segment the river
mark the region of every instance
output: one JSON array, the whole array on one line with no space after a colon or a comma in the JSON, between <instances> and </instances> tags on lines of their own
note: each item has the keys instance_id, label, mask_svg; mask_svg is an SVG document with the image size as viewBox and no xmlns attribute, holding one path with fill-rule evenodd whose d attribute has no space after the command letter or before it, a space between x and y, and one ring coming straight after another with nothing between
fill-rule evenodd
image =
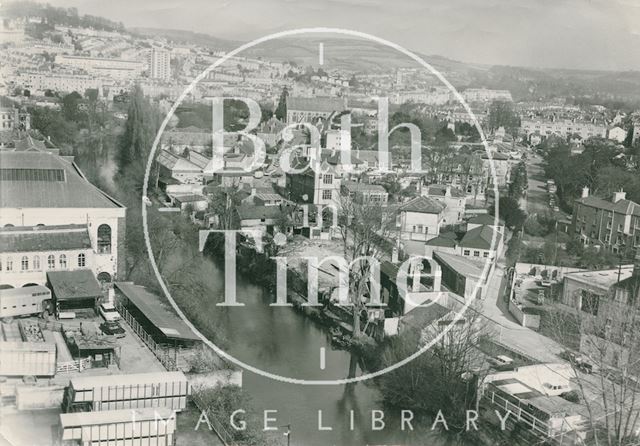
<instances>
[{"instance_id":1,"label":"river","mask_svg":"<svg viewBox=\"0 0 640 446\"><path fill-rule=\"evenodd\" d=\"M371 410L383 410L378 390L371 381L360 382L349 386L339 385L312 386L279 382L244 370L243 386L253 400L254 407L262 414L262 410L278 410L268 415L278 420L271 423L278 426L291 425L291 445L312 446L343 445L347 446L392 444L411 445L435 445L444 444L442 436L429 430L432 421L417 417L413 420L414 432L400 429L399 411L385 410L385 429L378 431L371 430ZM238 273L237 282L237 299L244 307L224 307L211 306L208 310L217 323L228 342L228 352L240 360L266 371L288 377L304 379L331 379L346 378L351 357L348 352L332 349L330 341L321 326L290 307L273 307L269 305L274 299L265 288L251 284ZM221 269L212 261L205 257L206 283L215 295L222 296L224 292L224 279ZM323 371L320 367L320 348L326 348L326 363ZM319 430L318 411L322 411L322 426L333 430ZM350 412L354 414L354 430L350 428ZM283 435L282 445L287 444Z\"/></svg>"}]
</instances>

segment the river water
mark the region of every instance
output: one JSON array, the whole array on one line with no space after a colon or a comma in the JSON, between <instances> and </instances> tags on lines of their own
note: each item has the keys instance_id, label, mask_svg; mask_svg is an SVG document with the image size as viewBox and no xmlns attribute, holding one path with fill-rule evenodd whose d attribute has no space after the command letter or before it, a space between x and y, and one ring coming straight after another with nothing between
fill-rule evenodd
<instances>
[{"instance_id":1,"label":"river water","mask_svg":"<svg viewBox=\"0 0 640 446\"><path fill-rule=\"evenodd\" d=\"M399 411L385 410L385 428L381 431L371 430L371 410L383 410L379 392L371 381L360 382L349 386L341 385L312 386L280 382L244 370L243 386L253 400L253 405L262 416L263 410L278 410L269 416L277 419L271 424L279 426L291 425L291 445L302 446L351 445L440 445L445 443L439 434L430 431L431 421L417 417L413 421L414 431L400 429ZM244 307L219 307L212 305L208 310L227 340L228 352L242 361L266 371L288 377L304 379L338 379L347 377L351 357L348 352L333 349L325 331L316 323L290 307L272 307L268 305L275 300L264 288L252 284L238 273L237 282L237 299ZM224 279L221 269L212 261L205 258L206 281L213 293L221 297L224 292ZM320 350L324 346L327 360L323 371L320 367ZM322 426L333 430L319 430L318 411L322 411ZM351 410L354 418L353 431L350 425ZM286 438L283 434L282 444L287 445Z\"/></svg>"}]
</instances>

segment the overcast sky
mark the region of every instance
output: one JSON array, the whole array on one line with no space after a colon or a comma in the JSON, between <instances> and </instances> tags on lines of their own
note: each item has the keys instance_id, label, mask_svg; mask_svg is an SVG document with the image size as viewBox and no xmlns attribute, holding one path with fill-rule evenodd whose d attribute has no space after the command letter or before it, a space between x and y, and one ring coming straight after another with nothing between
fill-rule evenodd
<instances>
[{"instance_id":1,"label":"overcast sky","mask_svg":"<svg viewBox=\"0 0 640 446\"><path fill-rule=\"evenodd\" d=\"M315 26L349 28L374 34L428 55L437 54L461 61L503 65L616 70L640 70L640 0L310 0L48 0L56 6L76 6L81 14L94 14L123 22L128 28L137 26L182 29L207 33L217 37L238 40L250 40L279 30Z\"/></svg>"}]
</instances>

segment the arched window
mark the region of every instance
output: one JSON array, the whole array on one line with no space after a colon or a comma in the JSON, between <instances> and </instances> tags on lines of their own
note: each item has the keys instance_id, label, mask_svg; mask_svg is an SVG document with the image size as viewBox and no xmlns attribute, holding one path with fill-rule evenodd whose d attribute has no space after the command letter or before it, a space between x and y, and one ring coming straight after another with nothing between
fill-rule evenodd
<instances>
[{"instance_id":1,"label":"arched window","mask_svg":"<svg viewBox=\"0 0 640 446\"><path fill-rule=\"evenodd\" d=\"M6 270L8 271L12 271L13 269L13 262L11 257L8 257L6 263Z\"/></svg>"},{"instance_id":2,"label":"arched window","mask_svg":"<svg viewBox=\"0 0 640 446\"><path fill-rule=\"evenodd\" d=\"M106 272L100 272L97 277L98 281L102 283L107 282L111 282L112 279L110 274Z\"/></svg>"},{"instance_id":3,"label":"arched window","mask_svg":"<svg viewBox=\"0 0 640 446\"><path fill-rule=\"evenodd\" d=\"M60 266L62 269L66 269L67 267L67 260L66 255L62 254L59 257L59 262Z\"/></svg>"},{"instance_id":4,"label":"arched window","mask_svg":"<svg viewBox=\"0 0 640 446\"><path fill-rule=\"evenodd\" d=\"M111 229L109 225L103 224L98 227L97 232L98 236L97 244L98 248L98 253L105 254L111 253Z\"/></svg>"},{"instance_id":5,"label":"arched window","mask_svg":"<svg viewBox=\"0 0 640 446\"><path fill-rule=\"evenodd\" d=\"M86 263L86 257L84 253L79 253L77 259L77 263L78 267L85 267Z\"/></svg>"},{"instance_id":6,"label":"arched window","mask_svg":"<svg viewBox=\"0 0 640 446\"><path fill-rule=\"evenodd\" d=\"M33 259L33 269L37 271L41 270L40 269L40 260L39 256L35 255Z\"/></svg>"},{"instance_id":7,"label":"arched window","mask_svg":"<svg viewBox=\"0 0 640 446\"><path fill-rule=\"evenodd\" d=\"M23 256L21 260L21 270L24 271L28 270L29 268L29 260L27 256Z\"/></svg>"},{"instance_id":8,"label":"arched window","mask_svg":"<svg viewBox=\"0 0 640 446\"><path fill-rule=\"evenodd\" d=\"M48 255L47 260L48 269L55 269L55 259L54 255Z\"/></svg>"}]
</instances>

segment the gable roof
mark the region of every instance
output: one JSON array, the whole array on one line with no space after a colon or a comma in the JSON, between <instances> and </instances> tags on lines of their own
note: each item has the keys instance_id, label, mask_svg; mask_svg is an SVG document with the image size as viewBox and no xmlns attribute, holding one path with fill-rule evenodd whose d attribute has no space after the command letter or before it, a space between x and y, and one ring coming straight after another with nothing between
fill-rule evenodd
<instances>
[{"instance_id":1,"label":"gable roof","mask_svg":"<svg viewBox=\"0 0 640 446\"><path fill-rule=\"evenodd\" d=\"M427 241L425 245L432 246L436 246L454 248L456 247L456 242L455 238L448 237L443 234L438 236Z\"/></svg>"},{"instance_id":2,"label":"gable roof","mask_svg":"<svg viewBox=\"0 0 640 446\"><path fill-rule=\"evenodd\" d=\"M124 208L122 205L92 184L87 180L75 163L66 157L62 157L45 151L22 151L8 152L0 151L0 208Z\"/></svg>"},{"instance_id":3,"label":"gable roof","mask_svg":"<svg viewBox=\"0 0 640 446\"><path fill-rule=\"evenodd\" d=\"M471 248L487 250L495 249L501 234L493 229L491 226L484 225L482 226L476 227L466 232L459 244L459 246L466 248ZM496 242L494 246L492 246L492 240L495 231Z\"/></svg>"},{"instance_id":4,"label":"gable roof","mask_svg":"<svg viewBox=\"0 0 640 446\"><path fill-rule=\"evenodd\" d=\"M413 199L402 205L400 208L401 211L423 213L435 214L439 214L445 209L446 205L434 199L427 197L421 196Z\"/></svg>"},{"instance_id":5,"label":"gable roof","mask_svg":"<svg viewBox=\"0 0 640 446\"><path fill-rule=\"evenodd\" d=\"M48 281L57 300L73 300L102 297L102 293L101 288L92 271L87 269L68 271L50 271L46 273Z\"/></svg>"},{"instance_id":6,"label":"gable roof","mask_svg":"<svg viewBox=\"0 0 640 446\"><path fill-rule=\"evenodd\" d=\"M640 216L640 205L632 201L625 199L619 200L617 203L594 196L589 196L575 200L579 203L591 207L627 215L633 215Z\"/></svg>"},{"instance_id":7,"label":"gable roof","mask_svg":"<svg viewBox=\"0 0 640 446\"><path fill-rule=\"evenodd\" d=\"M67 250L79 250L91 248L91 243L88 232L87 227L83 225L59 225L55 226L13 227L0 229L0 252L4 253L21 252L34 252Z\"/></svg>"}]
</instances>

